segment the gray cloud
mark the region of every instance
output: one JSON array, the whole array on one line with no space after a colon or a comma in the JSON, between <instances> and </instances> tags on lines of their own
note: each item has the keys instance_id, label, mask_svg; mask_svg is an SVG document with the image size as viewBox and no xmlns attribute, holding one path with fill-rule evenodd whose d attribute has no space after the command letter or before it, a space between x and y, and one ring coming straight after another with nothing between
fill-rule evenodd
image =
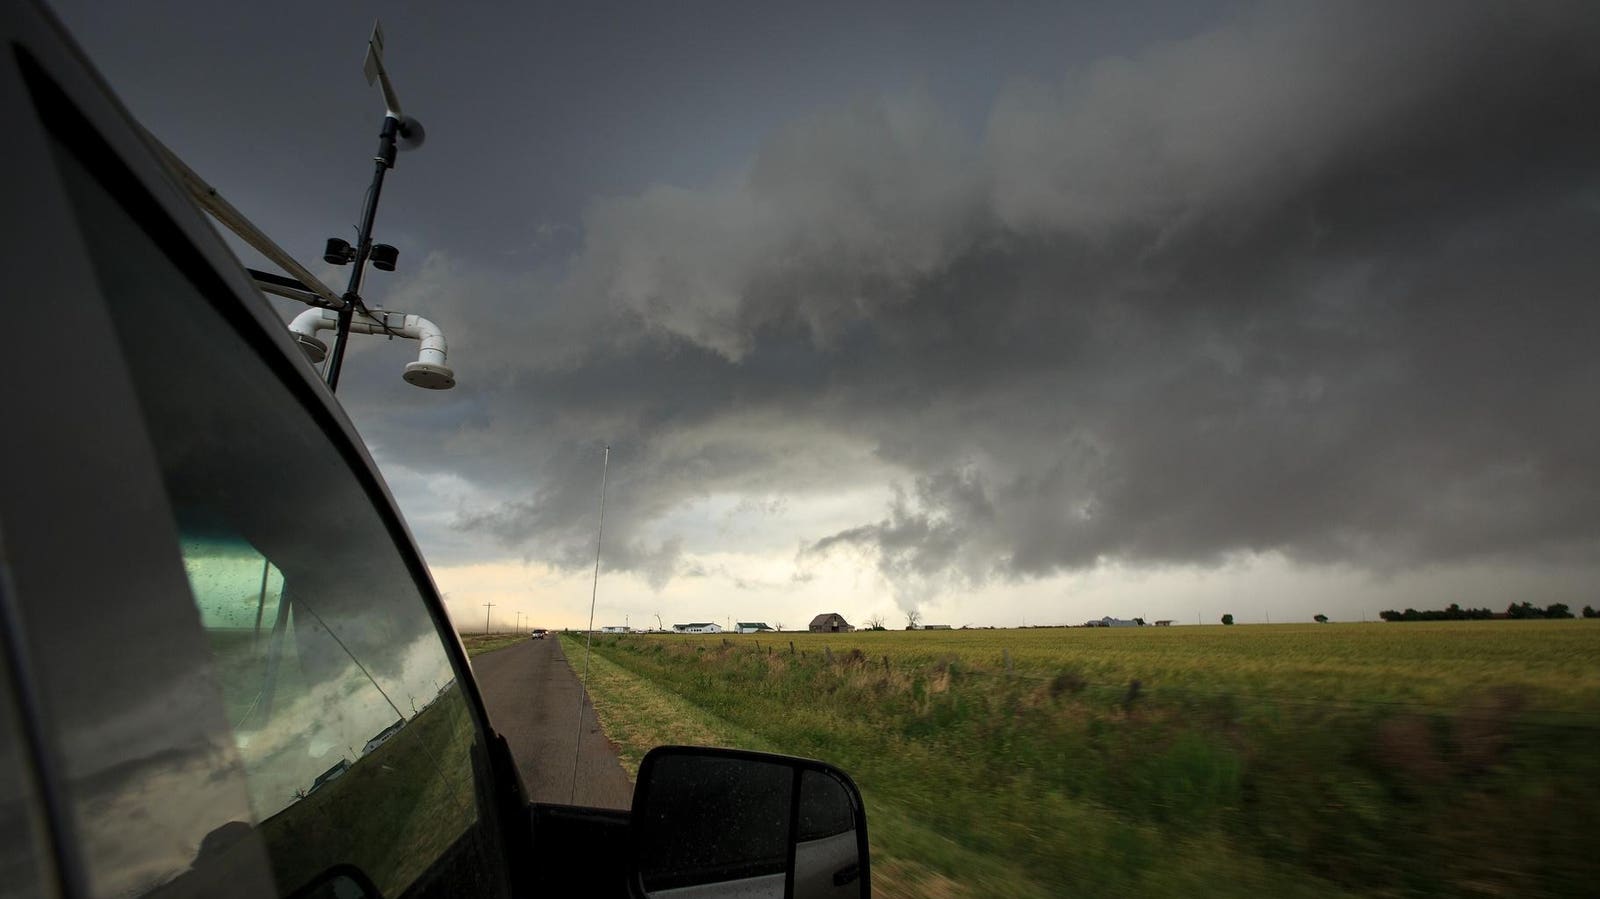
<instances>
[{"instance_id":1,"label":"gray cloud","mask_svg":"<svg viewBox=\"0 0 1600 899\"><path fill-rule=\"evenodd\" d=\"M868 553L900 585L1039 576L1101 564L1216 563L1245 552L1280 552L1301 563L1343 562L1382 572L1466 560L1531 561L1591 552L1600 540L1600 424L1593 415L1600 262L1600 126L1591 111L1600 92L1600 12L1586 4L1270 4L1197 36L1001 91L980 135L964 130L931 93L856 99L796 120L774 133L747 167L701 189L661 187L591 205L570 271L537 282L471 283L431 295L474 352L475 371L447 407L379 403L372 436L387 456L513 492L461 512L457 528L565 567L591 565L600 443L616 446L607 564L665 583L702 544L672 514L715 495L801 496L899 482L890 505L832 533L806 534L799 563L842 549ZM402 438L428 426L447 436L445 453L427 454Z\"/></svg>"}]
</instances>

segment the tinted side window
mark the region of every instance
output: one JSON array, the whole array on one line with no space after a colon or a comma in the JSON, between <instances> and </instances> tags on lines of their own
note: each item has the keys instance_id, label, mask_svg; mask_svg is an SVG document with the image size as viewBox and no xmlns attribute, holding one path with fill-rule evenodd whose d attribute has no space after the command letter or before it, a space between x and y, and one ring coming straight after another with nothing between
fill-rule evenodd
<instances>
[{"instance_id":1,"label":"tinted side window","mask_svg":"<svg viewBox=\"0 0 1600 899\"><path fill-rule=\"evenodd\" d=\"M425 601L368 488L339 449L256 350L65 146L57 146L58 161L124 351L182 537L181 547L199 619L210 637L215 673L249 783L253 825L267 843L279 891L289 893L339 873L368 893L464 892L479 885L460 880L464 857L484 853L474 776L484 750ZM217 833L212 850L223 855L238 835Z\"/></svg>"},{"instance_id":2,"label":"tinted side window","mask_svg":"<svg viewBox=\"0 0 1600 899\"><path fill-rule=\"evenodd\" d=\"M0 899L41 895L52 878L45 842L45 825L33 782L33 777L22 735L22 723L13 699L13 686L4 647L0 647Z\"/></svg>"}]
</instances>

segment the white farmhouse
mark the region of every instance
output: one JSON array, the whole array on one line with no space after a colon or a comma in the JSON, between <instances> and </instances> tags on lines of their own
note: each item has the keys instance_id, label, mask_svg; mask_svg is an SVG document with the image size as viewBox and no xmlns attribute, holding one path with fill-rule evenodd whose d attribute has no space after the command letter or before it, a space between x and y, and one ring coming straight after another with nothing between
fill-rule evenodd
<instances>
[{"instance_id":1,"label":"white farmhouse","mask_svg":"<svg viewBox=\"0 0 1600 899\"><path fill-rule=\"evenodd\" d=\"M712 622L702 622L700 623L676 624L672 626L673 631L677 633L705 634L708 633L721 633L723 629L720 625Z\"/></svg>"}]
</instances>

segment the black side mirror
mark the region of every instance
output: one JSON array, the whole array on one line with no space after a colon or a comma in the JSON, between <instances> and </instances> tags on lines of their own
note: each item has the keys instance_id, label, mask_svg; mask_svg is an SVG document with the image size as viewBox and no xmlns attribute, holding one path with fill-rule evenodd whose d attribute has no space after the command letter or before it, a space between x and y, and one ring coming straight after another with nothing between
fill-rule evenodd
<instances>
[{"instance_id":1,"label":"black side mirror","mask_svg":"<svg viewBox=\"0 0 1600 899\"><path fill-rule=\"evenodd\" d=\"M737 750L670 746L654 748L641 762L632 806L632 848L628 879L634 896L680 899L720 899L737 896L749 899L867 899L871 896L866 817L860 793L847 774L830 765L806 759Z\"/></svg>"}]
</instances>

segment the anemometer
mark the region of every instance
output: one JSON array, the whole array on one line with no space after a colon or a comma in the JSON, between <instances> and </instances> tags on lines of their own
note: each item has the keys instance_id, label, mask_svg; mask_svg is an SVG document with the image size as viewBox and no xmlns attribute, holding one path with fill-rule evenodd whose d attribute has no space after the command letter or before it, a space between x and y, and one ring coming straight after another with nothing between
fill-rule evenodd
<instances>
[{"instance_id":1,"label":"anemometer","mask_svg":"<svg viewBox=\"0 0 1600 899\"><path fill-rule=\"evenodd\" d=\"M168 149L155 143L190 195L220 223L289 274L285 275L246 269L260 290L314 307L295 317L289 326L293 339L313 364L327 362L324 377L331 392L337 389L349 334L358 333L413 339L420 343L418 360L408 363L402 376L409 384L428 389L449 389L456 385L454 373L447 363L447 345L442 330L430 320L415 314L368 309L360 295L367 264L381 271L395 271L400 253L394 246L373 242L374 225L386 173L394 167L397 153L421 147L426 135L420 121L405 114L383 63L384 37L378 21L370 36L363 69L368 85L379 85L385 106L371 184L367 192L355 244L337 237L326 240L322 259L329 264L352 266L345 292L336 294L264 234ZM332 348L317 335L320 331L334 331Z\"/></svg>"}]
</instances>

